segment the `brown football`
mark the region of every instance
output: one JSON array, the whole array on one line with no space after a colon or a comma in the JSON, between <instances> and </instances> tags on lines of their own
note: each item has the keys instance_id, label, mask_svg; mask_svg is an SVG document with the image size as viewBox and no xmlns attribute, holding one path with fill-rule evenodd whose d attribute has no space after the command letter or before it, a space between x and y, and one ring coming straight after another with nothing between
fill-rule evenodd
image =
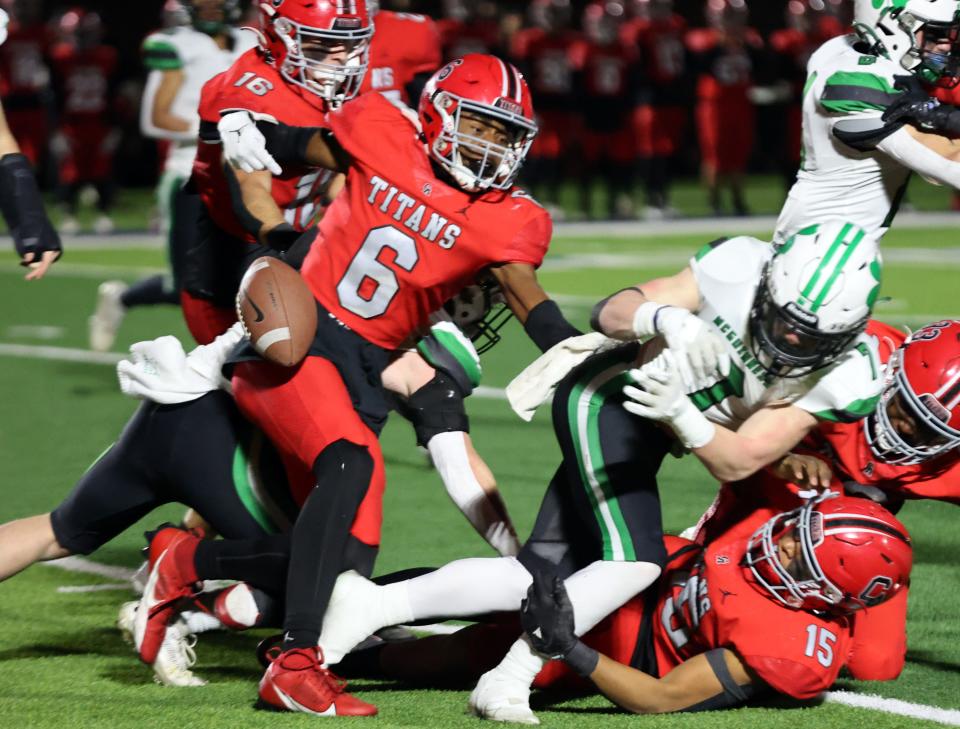
<instances>
[{"instance_id":1,"label":"brown football","mask_svg":"<svg viewBox=\"0 0 960 729\"><path fill-rule=\"evenodd\" d=\"M254 347L264 358L286 367L297 365L306 355L314 339L317 323L316 303L307 285L296 270L278 259L270 257L262 257L255 260L247 270L241 282L237 297L237 315Z\"/></svg>"}]
</instances>

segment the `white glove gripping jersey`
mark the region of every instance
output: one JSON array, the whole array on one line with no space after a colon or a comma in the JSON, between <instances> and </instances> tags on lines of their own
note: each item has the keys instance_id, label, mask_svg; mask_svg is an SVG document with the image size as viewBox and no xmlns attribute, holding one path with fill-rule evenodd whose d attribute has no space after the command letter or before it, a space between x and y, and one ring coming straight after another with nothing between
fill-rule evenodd
<instances>
[{"instance_id":1,"label":"white glove gripping jersey","mask_svg":"<svg viewBox=\"0 0 960 729\"><path fill-rule=\"evenodd\" d=\"M802 109L803 127L802 160L797 180L790 191L777 223L774 243L782 243L798 231L810 225L837 219L853 222L879 239L889 227L906 190L910 170L881 152L858 152L835 139L832 128L841 120L877 120L901 92L894 88L895 76L908 75L904 69L889 59L861 53L856 49L857 36L849 35L829 40L814 53L808 62Z\"/></svg>"},{"instance_id":2,"label":"white glove gripping jersey","mask_svg":"<svg viewBox=\"0 0 960 729\"><path fill-rule=\"evenodd\" d=\"M151 34L145 40L142 47L144 63L150 71L144 93L141 111L141 129L146 136L173 140L172 145L165 163L165 171L171 171L182 177L189 177L196 152L197 140L196 129L191 133L172 132L155 127L152 122L152 103L164 71L182 70L184 78L170 109L172 114L199 126L198 109L203 85L212 77L228 69L239 56L254 46L257 40L254 33L229 28L230 42L226 49L221 49L213 38L188 26L182 26Z\"/></svg>"},{"instance_id":3,"label":"white glove gripping jersey","mask_svg":"<svg viewBox=\"0 0 960 729\"><path fill-rule=\"evenodd\" d=\"M859 420L874 409L883 386L876 340L862 333L850 349L833 364L802 378L771 378L752 354L750 346L749 317L763 269L775 251L770 243L747 237L737 237L712 243L700 250L690 262L702 299L702 304L697 316L714 327L726 343L732 362L730 375L688 395L709 420L735 430L755 412L771 404L789 403L809 412L821 419L848 422ZM662 346L646 346L642 358L649 362ZM651 345L663 340L658 337Z\"/></svg>"}]
</instances>

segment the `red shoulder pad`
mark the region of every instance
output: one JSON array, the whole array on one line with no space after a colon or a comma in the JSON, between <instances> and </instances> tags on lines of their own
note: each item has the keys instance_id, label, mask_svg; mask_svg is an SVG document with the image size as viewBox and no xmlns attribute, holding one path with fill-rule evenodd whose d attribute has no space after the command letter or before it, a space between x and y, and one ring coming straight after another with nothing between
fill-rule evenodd
<instances>
[{"instance_id":1,"label":"red shoulder pad","mask_svg":"<svg viewBox=\"0 0 960 729\"><path fill-rule=\"evenodd\" d=\"M379 93L368 93L355 98L327 116L329 126L337 141L352 158L371 160L384 153L395 140L400 140L403 135L416 135L416 130L412 122L402 113L400 109Z\"/></svg>"},{"instance_id":2,"label":"red shoulder pad","mask_svg":"<svg viewBox=\"0 0 960 729\"><path fill-rule=\"evenodd\" d=\"M552 235L552 221L548 213L523 191L516 188L509 193L516 199L514 204L529 205L533 214L530 219L519 231L508 246L499 257L502 262L527 263L535 267L539 267L545 257Z\"/></svg>"}]
</instances>

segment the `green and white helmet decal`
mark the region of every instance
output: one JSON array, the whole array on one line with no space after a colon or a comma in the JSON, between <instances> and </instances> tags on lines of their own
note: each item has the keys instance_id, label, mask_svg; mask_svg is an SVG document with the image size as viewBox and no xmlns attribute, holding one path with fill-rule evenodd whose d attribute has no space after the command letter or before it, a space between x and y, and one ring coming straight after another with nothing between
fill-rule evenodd
<instances>
[{"instance_id":1,"label":"green and white helmet decal","mask_svg":"<svg viewBox=\"0 0 960 729\"><path fill-rule=\"evenodd\" d=\"M755 356L768 371L782 377L799 377L829 365L848 348L865 327L879 293L882 268L877 239L851 222L831 222L807 227L788 239L777 251L765 269L751 315L751 334Z\"/></svg>"},{"instance_id":2,"label":"green and white helmet decal","mask_svg":"<svg viewBox=\"0 0 960 729\"><path fill-rule=\"evenodd\" d=\"M960 73L960 2L956 0L855 0L854 29L871 47L873 52L899 63L902 68L916 74L929 83L945 77L953 77ZM931 40L936 38L936 48Z\"/></svg>"}]
</instances>

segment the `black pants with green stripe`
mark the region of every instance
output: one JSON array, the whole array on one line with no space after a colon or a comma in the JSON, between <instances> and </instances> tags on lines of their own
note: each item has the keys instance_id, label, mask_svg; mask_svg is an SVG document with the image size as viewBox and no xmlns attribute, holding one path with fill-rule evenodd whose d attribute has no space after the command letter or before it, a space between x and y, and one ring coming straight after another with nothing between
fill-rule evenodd
<instances>
[{"instance_id":1,"label":"black pants with green stripe","mask_svg":"<svg viewBox=\"0 0 960 729\"><path fill-rule=\"evenodd\" d=\"M242 417L229 394L214 391L195 401L169 407L145 402L129 421L117 442L94 463L50 517L58 544L77 554L89 554L161 505L179 502L198 511L225 538L242 539L260 537L290 526L297 512L288 491L286 479L278 456Z\"/></svg>"},{"instance_id":2,"label":"black pants with green stripe","mask_svg":"<svg viewBox=\"0 0 960 729\"><path fill-rule=\"evenodd\" d=\"M666 561L656 475L672 441L657 424L624 411L622 387L630 382L627 374L637 357L639 345L634 343L589 358L561 381L553 400L553 425L564 458L548 487L532 533L520 554L520 561L529 569L536 569L542 559L552 564L563 577L595 561L640 561L663 565Z\"/></svg>"}]
</instances>

